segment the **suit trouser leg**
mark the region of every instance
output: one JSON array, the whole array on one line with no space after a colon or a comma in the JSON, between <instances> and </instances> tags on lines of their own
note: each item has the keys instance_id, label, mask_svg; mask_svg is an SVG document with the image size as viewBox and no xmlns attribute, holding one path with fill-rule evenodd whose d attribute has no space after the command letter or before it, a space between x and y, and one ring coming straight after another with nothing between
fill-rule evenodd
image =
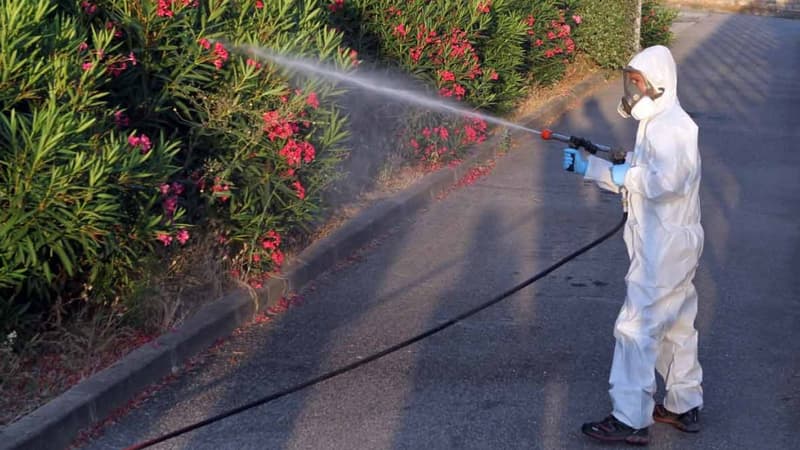
<instances>
[{"instance_id":1,"label":"suit trouser leg","mask_svg":"<svg viewBox=\"0 0 800 450\"><path fill-rule=\"evenodd\" d=\"M635 428L645 428L653 423L652 414L655 403L653 398L656 388L655 369L659 356L670 353L674 354L671 372L675 371L674 380L679 383L670 386L675 390L672 401L681 402L683 389L680 383L682 372L693 370L685 366L684 361L691 356L692 337L681 338L688 333L685 329L688 319L696 313L696 295L688 297L686 289L664 289L628 281L626 299L615 324L614 334L616 341L609 382L614 416L619 420ZM661 348L667 332L680 343L680 348ZM696 332L694 356L696 360Z\"/></svg>"},{"instance_id":2,"label":"suit trouser leg","mask_svg":"<svg viewBox=\"0 0 800 450\"><path fill-rule=\"evenodd\" d=\"M665 398L664 405L669 411L680 414L697 407L702 407L703 403L702 380L702 370L698 358L698 333L694 326L698 305L697 293L693 284L689 283L683 291L685 297L675 320L665 333L659 351L656 367L665 382L667 392Z\"/></svg>"}]
</instances>

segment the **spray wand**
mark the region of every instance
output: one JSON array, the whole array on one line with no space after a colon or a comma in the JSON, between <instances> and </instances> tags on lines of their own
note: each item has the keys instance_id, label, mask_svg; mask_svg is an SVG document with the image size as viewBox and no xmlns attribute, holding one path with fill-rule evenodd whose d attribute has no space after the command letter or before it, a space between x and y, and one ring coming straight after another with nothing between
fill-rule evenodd
<instances>
[{"instance_id":1,"label":"spray wand","mask_svg":"<svg viewBox=\"0 0 800 450\"><path fill-rule=\"evenodd\" d=\"M570 148L578 149L582 148L591 154L595 154L599 151L609 153L609 160L616 165L624 163L626 156L626 150L615 148L600 144L595 144L586 138L574 136L569 136L554 132L548 129L544 129L540 132L538 132L543 140L556 140L568 144ZM574 163L566 170L574 172Z\"/></svg>"}]
</instances>

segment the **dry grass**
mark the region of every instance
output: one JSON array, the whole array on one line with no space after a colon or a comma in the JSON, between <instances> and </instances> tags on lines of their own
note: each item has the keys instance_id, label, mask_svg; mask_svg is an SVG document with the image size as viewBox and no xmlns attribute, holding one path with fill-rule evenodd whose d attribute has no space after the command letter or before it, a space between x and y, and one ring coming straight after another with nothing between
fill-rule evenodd
<instances>
[{"instance_id":1,"label":"dry grass","mask_svg":"<svg viewBox=\"0 0 800 450\"><path fill-rule=\"evenodd\" d=\"M579 54L573 63L567 66L564 77L557 83L551 86L538 86L531 90L530 95L506 118L512 121L517 121L525 117L530 115L537 109L553 98L563 96L569 93L574 86L593 74L602 70L586 55Z\"/></svg>"},{"instance_id":2,"label":"dry grass","mask_svg":"<svg viewBox=\"0 0 800 450\"><path fill-rule=\"evenodd\" d=\"M149 329L160 331L168 330L179 325L204 305L221 297L226 288L231 284L225 272L225 257L223 251L212 236L203 236L200 241L187 246L182 252L174 257L166 269L159 272L148 282L149 288L141 293L133 303L140 308L136 313L139 323Z\"/></svg>"},{"instance_id":3,"label":"dry grass","mask_svg":"<svg viewBox=\"0 0 800 450\"><path fill-rule=\"evenodd\" d=\"M65 322L49 324L45 332L16 352L0 343L0 425L9 424L69 389L82 380L106 368L134 349L154 339L160 334L177 326L204 305L219 298L226 287L222 261L212 240L208 240L188 247L148 283L151 287L138 293L131 303L137 306L133 311L122 304L116 304L104 309L94 308L87 304Z\"/></svg>"}]
</instances>

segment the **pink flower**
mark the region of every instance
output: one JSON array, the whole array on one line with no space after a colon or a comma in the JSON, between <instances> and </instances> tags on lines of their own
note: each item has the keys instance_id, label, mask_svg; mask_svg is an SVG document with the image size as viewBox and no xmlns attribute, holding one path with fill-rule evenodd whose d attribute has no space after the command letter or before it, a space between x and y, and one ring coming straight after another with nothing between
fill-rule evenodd
<instances>
[{"instance_id":1,"label":"pink flower","mask_svg":"<svg viewBox=\"0 0 800 450\"><path fill-rule=\"evenodd\" d=\"M88 45L85 41L78 45L78 51L82 52L87 50L88 49Z\"/></svg>"},{"instance_id":2,"label":"pink flower","mask_svg":"<svg viewBox=\"0 0 800 450\"><path fill-rule=\"evenodd\" d=\"M344 0L332 0L330 4L328 5L328 9L332 12L336 12L343 9L344 5Z\"/></svg>"},{"instance_id":3,"label":"pink flower","mask_svg":"<svg viewBox=\"0 0 800 450\"><path fill-rule=\"evenodd\" d=\"M209 49L211 48L211 44L209 40L205 38L202 38L198 40L199 45L205 49Z\"/></svg>"},{"instance_id":4,"label":"pink flower","mask_svg":"<svg viewBox=\"0 0 800 450\"><path fill-rule=\"evenodd\" d=\"M225 46L218 42L214 42L214 54L218 56L214 61L214 66L217 70L222 69L223 64L228 60L228 50L225 49ZM204 48L208 48L202 43L199 45L203 45ZM211 45L209 42L209 47Z\"/></svg>"},{"instance_id":5,"label":"pink flower","mask_svg":"<svg viewBox=\"0 0 800 450\"><path fill-rule=\"evenodd\" d=\"M257 69L259 69L263 66L260 63L252 59L248 58L246 61L247 66L253 67Z\"/></svg>"},{"instance_id":6,"label":"pink flower","mask_svg":"<svg viewBox=\"0 0 800 450\"><path fill-rule=\"evenodd\" d=\"M264 113L262 117L264 121L264 129L268 134L268 138L273 142L276 138L285 139L290 138L293 134L299 130L299 126L280 117L278 111L271 111Z\"/></svg>"},{"instance_id":7,"label":"pink flower","mask_svg":"<svg viewBox=\"0 0 800 450\"><path fill-rule=\"evenodd\" d=\"M256 9L262 9L264 6L263 1L261 0L257 0L255 4Z\"/></svg>"},{"instance_id":8,"label":"pink flower","mask_svg":"<svg viewBox=\"0 0 800 450\"><path fill-rule=\"evenodd\" d=\"M300 145L303 156L303 161L306 163L310 163L314 161L315 155L315 149L311 143L303 141Z\"/></svg>"},{"instance_id":9,"label":"pink flower","mask_svg":"<svg viewBox=\"0 0 800 450\"><path fill-rule=\"evenodd\" d=\"M139 147L142 154L147 154L152 147L151 141L148 136L143 134L137 137L135 134L128 137L128 142L131 146L135 147Z\"/></svg>"},{"instance_id":10,"label":"pink flower","mask_svg":"<svg viewBox=\"0 0 800 450\"><path fill-rule=\"evenodd\" d=\"M218 57L220 59L224 61L228 59L229 55L228 51L227 51L222 43L218 42L217 41L214 45L214 52Z\"/></svg>"},{"instance_id":11,"label":"pink flower","mask_svg":"<svg viewBox=\"0 0 800 450\"><path fill-rule=\"evenodd\" d=\"M478 4L477 11L483 13L488 13L490 12L490 8L492 3L491 0L488 0L484 3Z\"/></svg>"},{"instance_id":12,"label":"pink flower","mask_svg":"<svg viewBox=\"0 0 800 450\"><path fill-rule=\"evenodd\" d=\"M91 15L97 12L97 6L87 1L83 1L80 6L84 9L85 13Z\"/></svg>"},{"instance_id":13,"label":"pink flower","mask_svg":"<svg viewBox=\"0 0 800 450\"><path fill-rule=\"evenodd\" d=\"M87 62L82 64L82 70L87 71L93 68L93 63L91 62Z\"/></svg>"},{"instance_id":14,"label":"pink flower","mask_svg":"<svg viewBox=\"0 0 800 450\"><path fill-rule=\"evenodd\" d=\"M582 22L582 17L579 15L573 15L572 17L574 22L577 24L581 24Z\"/></svg>"},{"instance_id":15,"label":"pink flower","mask_svg":"<svg viewBox=\"0 0 800 450\"><path fill-rule=\"evenodd\" d=\"M535 42L535 46L539 47L543 45L543 41L541 39L537 39Z\"/></svg>"},{"instance_id":16,"label":"pink flower","mask_svg":"<svg viewBox=\"0 0 800 450\"><path fill-rule=\"evenodd\" d=\"M280 246L281 242L281 236L274 230L270 230L262 241L262 247L266 250L271 250L276 249Z\"/></svg>"},{"instance_id":17,"label":"pink flower","mask_svg":"<svg viewBox=\"0 0 800 450\"><path fill-rule=\"evenodd\" d=\"M165 196L168 194L169 194L170 189L170 185L166 183L164 183L160 185L159 190L161 194Z\"/></svg>"},{"instance_id":18,"label":"pink flower","mask_svg":"<svg viewBox=\"0 0 800 450\"><path fill-rule=\"evenodd\" d=\"M449 138L449 133L446 127L442 126L444 127L439 128L439 134L441 138L441 139L446 140Z\"/></svg>"},{"instance_id":19,"label":"pink flower","mask_svg":"<svg viewBox=\"0 0 800 450\"><path fill-rule=\"evenodd\" d=\"M457 84L454 88L454 92L457 98L459 99L463 98L465 94L465 90L463 86Z\"/></svg>"},{"instance_id":20,"label":"pink flower","mask_svg":"<svg viewBox=\"0 0 800 450\"><path fill-rule=\"evenodd\" d=\"M123 111L116 111L114 114L114 119L116 126L121 128L129 126L130 122L129 118L127 117Z\"/></svg>"},{"instance_id":21,"label":"pink flower","mask_svg":"<svg viewBox=\"0 0 800 450\"><path fill-rule=\"evenodd\" d=\"M492 71L492 73L490 75L490 79L493 80L498 80L499 78L499 76L497 72L496 71Z\"/></svg>"},{"instance_id":22,"label":"pink flower","mask_svg":"<svg viewBox=\"0 0 800 450\"><path fill-rule=\"evenodd\" d=\"M283 157L288 165L294 167L298 167L302 160L303 154L301 145L297 144L299 143L293 139L288 139L286 143L283 148L279 151L279 155Z\"/></svg>"},{"instance_id":23,"label":"pink flower","mask_svg":"<svg viewBox=\"0 0 800 450\"><path fill-rule=\"evenodd\" d=\"M184 187L181 183L177 182L173 182L170 187L171 187L172 191L177 195L181 195L184 191Z\"/></svg>"},{"instance_id":24,"label":"pink flower","mask_svg":"<svg viewBox=\"0 0 800 450\"><path fill-rule=\"evenodd\" d=\"M445 70L439 72L439 74L443 81L455 81L455 76L452 72Z\"/></svg>"},{"instance_id":25,"label":"pink flower","mask_svg":"<svg viewBox=\"0 0 800 450\"><path fill-rule=\"evenodd\" d=\"M529 27L533 27L536 21L535 17L533 15L529 15L526 19L525 22Z\"/></svg>"},{"instance_id":26,"label":"pink flower","mask_svg":"<svg viewBox=\"0 0 800 450\"><path fill-rule=\"evenodd\" d=\"M274 264L278 267L282 265L284 261L284 257L283 253L279 250L276 250L272 253L271 258Z\"/></svg>"},{"instance_id":27,"label":"pink flower","mask_svg":"<svg viewBox=\"0 0 800 450\"><path fill-rule=\"evenodd\" d=\"M569 53L573 53L575 50L575 42L570 38L569 37L566 41L566 46L568 54Z\"/></svg>"},{"instance_id":28,"label":"pink flower","mask_svg":"<svg viewBox=\"0 0 800 450\"><path fill-rule=\"evenodd\" d=\"M393 34L396 36L400 36L404 37L407 35L407 31L404 25L405 24L398 24L394 29Z\"/></svg>"},{"instance_id":29,"label":"pink flower","mask_svg":"<svg viewBox=\"0 0 800 450\"><path fill-rule=\"evenodd\" d=\"M301 181L296 181L291 184L294 188L299 199L303 200L305 197L305 189L300 182Z\"/></svg>"},{"instance_id":30,"label":"pink flower","mask_svg":"<svg viewBox=\"0 0 800 450\"><path fill-rule=\"evenodd\" d=\"M113 64L107 67L107 72L111 74L114 78L118 76L126 69L127 69L127 63L123 61L123 62Z\"/></svg>"},{"instance_id":31,"label":"pink flower","mask_svg":"<svg viewBox=\"0 0 800 450\"><path fill-rule=\"evenodd\" d=\"M319 108L319 102L316 93L312 92L308 95L308 96L305 103L315 109Z\"/></svg>"},{"instance_id":32,"label":"pink flower","mask_svg":"<svg viewBox=\"0 0 800 450\"><path fill-rule=\"evenodd\" d=\"M412 48L410 51L410 56L413 62L418 62L421 57L422 53L422 49L418 47L416 48Z\"/></svg>"},{"instance_id":33,"label":"pink flower","mask_svg":"<svg viewBox=\"0 0 800 450\"><path fill-rule=\"evenodd\" d=\"M123 35L122 31L121 31L116 28L117 24L113 23L115 22L108 21L106 23L106 29L109 30L113 30L114 32L114 37L119 38L123 36Z\"/></svg>"},{"instance_id":34,"label":"pink flower","mask_svg":"<svg viewBox=\"0 0 800 450\"><path fill-rule=\"evenodd\" d=\"M176 196L170 196L165 198L162 204L166 216L171 219L173 217L178 205L178 200Z\"/></svg>"},{"instance_id":35,"label":"pink flower","mask_svg":"<svg viewBox=\"0 0 800 450\"><path fill-rule=\"evenodd\" d=\"M139 146L141 150L142 154L146 154L152 147L151 141L150 141L149 137L143 134L142 134L140 138Z\"/></svg>"},{"instance_id":36,"label":"pink flower","mask_svg":"<svg viewBox=\"0 0 800 450\"><path fill-rule=\"evenodd\" d=\"M161 17L173 17L174 13L171 8L172 4L172 0L159 0L157 8L157 15Z\"/></svg>"},{"instance_id":37,"label":"pink flower","mask_svg":"<svg viewBox=\"0 0 800 450\"><path fill-rule=\"evenodd\" d=\"M173 239L169 234L159 233L157 235L157 240L161 241L162 243L165 247L170 245Z\"/></svg>"},{"instance_id":38,"label":"pink flower","mask_svg":"<svg viewBox=\"0 0 800 450\"><path fill-rule=\"evenodd\" d=\"M215 183L212 187L212 192L217 193L229 194L230 185L226 184L220 184L219 177L215 178ZM220 195L219 197L220 201L224 203L229 199L229 195Z\"/></svg>"},{"instance_id":39,"label":"pink flower","mask_svg":"<svg viewBox=\"0 0 800 450\"><path fill-rule=\"evenodd\" d=\"M464 128L465 135L464 140L463 138L464 143L468 144L476 141L477 139L477 131L472 127L468 125Z\"/></svg>"},{"instance_id":40,"label":"pink flower","mask_svg":"<svg viewBox=\"0 0 800 450\"><path fill-rule=\"evenodd\" d=\"M187 242L190 236L188 231L184 229L182 229L178 231L177 235L177 239L180 244L183 245Z\"/></svg>"}]
</instances>

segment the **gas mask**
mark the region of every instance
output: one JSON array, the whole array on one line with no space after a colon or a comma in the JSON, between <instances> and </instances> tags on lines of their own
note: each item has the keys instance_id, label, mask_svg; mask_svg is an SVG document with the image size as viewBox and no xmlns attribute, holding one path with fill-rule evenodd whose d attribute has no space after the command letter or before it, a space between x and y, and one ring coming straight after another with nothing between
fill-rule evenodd
<instances>
[{"instance_id":1,"label":"gas mask","mask_svg":"<svg viewBox=\"0 0 800 450\"><path fill-rule=\"evenodd\" d=\"M640 71L627 66L623 71L623 82L624 96L622 97L617 109L619 114L625 118L632 117L637 120L642 120L648 118L654 114L656 108L655 99L659 98L663 93L663 88L656 89Z\"/></svg>"}]
</instances>

